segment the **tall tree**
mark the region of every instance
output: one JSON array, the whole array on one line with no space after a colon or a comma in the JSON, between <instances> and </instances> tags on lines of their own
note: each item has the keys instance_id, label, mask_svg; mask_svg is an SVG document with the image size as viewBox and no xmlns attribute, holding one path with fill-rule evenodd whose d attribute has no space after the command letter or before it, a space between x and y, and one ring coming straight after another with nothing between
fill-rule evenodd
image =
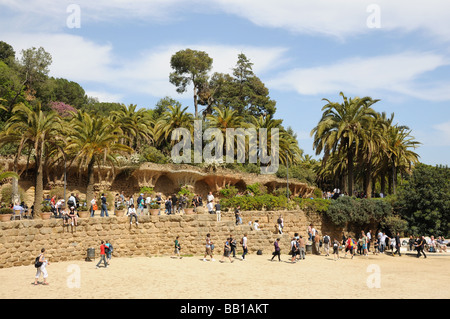
<instances>
[{"instance_id":1,"label":"tall tree","mask_svg":"<svg viewBox=\"0 0 450 319\"><path fill-rule=\"evenodd\" d=\"M86 199L89 201L94 197L94 169L95 165L110 164L113 168L117 162L116 156L130 154L133 149L123 144L117 142L122 134L122 130L108 118L94 117L80 110L78 113L73 116L69 130L69 134L66 149L67 154L74 157L74 161L79 165L80 169L85 168L87 169Z\"/></svg>"},{"instance_id":2,"label":"tall tree","mask_svg":"<svg viewBox=\"0 0 450 319\"><path fill-rule=\"evenodd\" d=\"M311 132L311 136L314 136L313 148L316 150L316 155L319 155L323 150L325 159L334 153L345 153L347 157L347 174L348 182L347 184L349 196L353 194L354 173L354 163L357 153L360 148L361 137L365 129L376 116L376 112L370 107L378 101L368 97L361 98L357 97L348 99L341 91L340 95L344 99L343 103L332 102L327 99L322 99L328 102L322 109L323 113L322 117L317 126Z\"/></svg>"},{"instance_id":3,"label":"tall tree","mask_svg":"<svg viewBox=\"0 0 450 319\"><path fill-rule=\"evenodd\" d=\"M131 104L128 106L122 105L120 110L111 112L111 120L122 129L123 134L127 137L127 141L121 141L123 145L126 144L137 151L142 144L151 142L153 138L151 130L152 124L150 115L147 110L142 108L137 110L137 105Z\"/></svg>"},{"instance_id":4,"label":"tall tree","mask_svg":"<svg viewBox=\"0 0 450 319\"><path fill-rule=\"evenodd\" d=\"M226 107L237 111L245 120L250 121L251 116L259 117L261 115L271 117L275 114L276 108L276 102L270 98L269 91L262 81L255 75L252 68L253 64L242 52L238 56L238 60L232 74L214 73L208 82L204 83L199 92L199 104L206 105L205 114L211 114L213 106Z\"/></svg>"},{"instance_id":5,"label":"tall tree","mask_svg":"<svg viewBox=\"0 0 450 319\"><path fill-rule=\"evenodd\" d=\"M8 121L5 127L4 136L6 141L15 142L18 146L15 162L15 172L17 169L17 160L27 144L33 149L35 161L35 187L34 210L36 215L39 216L41 212L41 202L43 198L43 178L44 162L48 153L47 148L49 144L55 144L61 141L61 133L63 128L61 124L61 119L55 112L45 113L41 110L41 105L38 103L35 109L31 109L23 104L17 104L12 111L13 115Z\"/></svg>"},{"instance_id":6,"label":"tall tree","mask_svg":"<svg viewBox=\"0 0 450 319\"><path fill-rule=\"evenodd\" d=\"M28 97L28 100L32 100L36 91L38 85L42 84L47 78L49 71L49 67L52 62L52 58L50 53L46 52L44 48L41 47L37 49L35 47L29 48L31 49L22 50L22 56L19 65L22 81L20 88L10 102L10 108L17 103L17 97L21 94L23 89L26 89Z\"/></svg>"},{"instance_id":7,"label":"tall tree","mask_svg":"<svg viewBox=\"0 0 450 319\"><path fill-rule=\"evenodd\" d=\"M193 84L193 96L195 112L195 118L198 118L198 91L204 83L208 81L208 72L211 71L213 59L209 57L207 52L188 49L176 52L171 58L170 64L174 72L170 73L169 81L175 85L178 93L185 93L188 85Z\"/></svg>"}]
</instances>

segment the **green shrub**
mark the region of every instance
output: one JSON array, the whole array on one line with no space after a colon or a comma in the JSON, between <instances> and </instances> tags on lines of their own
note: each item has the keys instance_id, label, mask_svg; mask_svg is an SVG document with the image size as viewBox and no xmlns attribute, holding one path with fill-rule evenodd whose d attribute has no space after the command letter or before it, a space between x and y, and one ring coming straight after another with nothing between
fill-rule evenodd
<instances>
[{"instance_id":1,"label":"green shrub","mask_svg":"<svg viewBox=\"0 0 450 319\"><path fill-rule=\"evenodd\" d=\"M156 148L152 146L148 146L150 147L147 147L141 151L141 155L144 159L145 161L160 164L164 164L169 163L169 158L162 152Z\"/></svg>"},{"instance_id":2,"label":"green shrub","mask_svg":"<svg viewBox=\"0 0 450 319\"><path fill-rule=\"evenodd\" d=\"M3 208L0 209L0 214L13 214L13 213L12 209L11 209L7 207Z\"/></svg>"},{"instance_id":3,"label":"green shrub","mask_svg":"<svg viewBox=\"0 0 450 319\"><path fill-rule=\"evenodd\" d=\"M233 197L238 193L238 189L234 186L226 186L226 187L220 190L219 192L221 196L225 198L229 198Z\"/></svg>"},{"instance_id":4,"label":"green shrub","mask_svg":"<svg viewBox=\"0 0 450 319\"><path fill-rule=\"evenodd\" d=\"M267 193L267 188L259 183L255 183L253 184L247 185L246 189L250 192L255 196L257 196L262 195Z\"/></svg>"}]
</instances>

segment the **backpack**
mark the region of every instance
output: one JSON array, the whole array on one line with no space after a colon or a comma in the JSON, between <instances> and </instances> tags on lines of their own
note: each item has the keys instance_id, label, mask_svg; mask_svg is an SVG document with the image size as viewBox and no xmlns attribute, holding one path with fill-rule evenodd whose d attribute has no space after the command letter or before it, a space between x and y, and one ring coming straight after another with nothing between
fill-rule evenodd
<instances>
[{"instance_id":1,"label":"backpack","mask_svg":"<svg viewBox=\"0 0 450 319\"><path fill-rule=\"evenodd\" d=\"M278 218L277 221L278 224L281 224L282 222L281 218Z\"/></svg>"},{"instance_id":2,"label":"backpack","mask_svg":"<svg viewBox=\"0 0 450 319\"><path fill-rule=\"evenodd\" d=\"M325 236L323 240L324 243L329 243L329 236Z\"/></svg>"},{"instance_id":3,"label":"backpack","mask_svg":"<svg viewBox=\"0 0 450 319\"><path fill-rule=\"evenodd\" d=\"M39 255L37 258L36 256L35 263L35 268L37 268L41 267L43 263L39 261L40 257Z\"/></svg>"}]
</instances>

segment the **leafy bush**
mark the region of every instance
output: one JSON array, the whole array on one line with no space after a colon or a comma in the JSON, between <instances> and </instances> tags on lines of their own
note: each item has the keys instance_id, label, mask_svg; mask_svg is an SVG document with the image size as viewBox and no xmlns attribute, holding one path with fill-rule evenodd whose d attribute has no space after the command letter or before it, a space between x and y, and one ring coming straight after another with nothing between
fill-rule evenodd
<instances>
[{"instance_id":1,"label":"leafy bush","mask_svg":"<svg viewBox=\"0 0 450 319\"><path fill-rule=\"evenodd\" d=\"M255 196L262 195L267 193L267 188L259 183L255 183L253 184L247 185L246 189L250 192Z\"/></svg>"},{"instance_id":2,"label":"leafy bush","mask_svg":"<svg viewBox=\"0 0 450 319\"><path fill-rule=\"evenodd\" d=\"M329 205L331 204L331 200L319 198L315 199L305 198L294 198L295 202L297 202L300 209L306 212L312 212L325 213L328 209Z\"/></svg>"},{"instance_id":3,"label":"leafy bush","mask_svg":"<svg viewBox=\"0 0 450 319\"><path fill-rule=\"evenodd\" d=\"M225 198L229 198L233 197L238 193L238 189L234 186L226 186L226 187L220 190L219 192L221 196Z\"/></svg>"},{"instance_id":4,"label":"leafy bush","mask_svg":"<svg viewBox=\"0 0 450 319\"><path fill-rule=\"evenodd\" d=\"M398 188L397 197L392 199L395 211L403 218L408 221L409 232L413 234L418 234L439 236L439 235L447 237L450 235L450 168L446 166L437 166L435 167L423 164L420 164L415 167L411 176L406 176L406 181Z\"/></svg>"},{"instance_id":5,"label":"leafy bush","mask_svg":"<svg viewBox=\"0 0 450 319\"><path fill-rule=\"evenodd\" d=\"M0 209L0 214L13 214L13 213L12 209L11 209L7 207L3 208Z\"/></svg>"},{"instance_id":6,"label":"leafy bush","mask_svg":"<svg viewBox=\"0 0 450 319\"><path fill-rule=\"evenodd\" d=\"M140 193L147 194L153 194L154 190L154 188L153 187L149 187L145 186L140 188Z\"/></svg>"},{"instance_id":7,"label":"leafy bush","mask_svg":"<svg viewBox=\"0 0 450 319\"><path fill-rule=\"evenodd\" d=\"M392 214L392 207L388 201L383 199L358 199L346 196L342 196L335 200L331 200L329 207L325 212L325 215L329 218L331 222L337 226L344 226L347 224L353 224L359 226L364 226L372 222L380 222L385 218Z\"/></svg>"},{"instance_id":8,"label":"leafy bush","mask_svg":"<svg viewBox=\"0 0 450 319\"><path fill-rule=\"evenodd\" d=\"M235 207L240 206L242 210L264 210L262 209L271 210L276 210L285 209L287 206L287 198L284 196L277 196L270 194L263 194L265 195L253 196L237 196L230 198L223 198L219 201L223 210L231 209Z\"/></svg>"},{"instance_id":9,"label":"leafy bush","mask_svg":"<svg viewBox=\"0 0 450 319\"><path fill-rule=\"evenodd\" d=\"M160 164L164 164L169 163L169 158L162 152L156 148L152 146L148 146L150 147L146 147L141 151L141 155L145 161Z\"/></svg>"}]
</instances>

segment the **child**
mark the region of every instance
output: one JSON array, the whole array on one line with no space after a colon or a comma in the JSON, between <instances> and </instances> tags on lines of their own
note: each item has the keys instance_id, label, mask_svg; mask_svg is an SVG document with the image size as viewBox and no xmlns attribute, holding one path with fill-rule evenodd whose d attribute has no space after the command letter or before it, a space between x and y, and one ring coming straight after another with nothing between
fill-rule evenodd
<instances>
[{"instance_id":1,"label":"child","mask_svg":"<svg viewBox=\"0 0 450 319\"><path fill-rule=\"evenodd\" d=\"M379 243L377 239L375 239L374 242L374 249L373 254L378 255L379 249Z\"/></svg>"}]
</instances>

